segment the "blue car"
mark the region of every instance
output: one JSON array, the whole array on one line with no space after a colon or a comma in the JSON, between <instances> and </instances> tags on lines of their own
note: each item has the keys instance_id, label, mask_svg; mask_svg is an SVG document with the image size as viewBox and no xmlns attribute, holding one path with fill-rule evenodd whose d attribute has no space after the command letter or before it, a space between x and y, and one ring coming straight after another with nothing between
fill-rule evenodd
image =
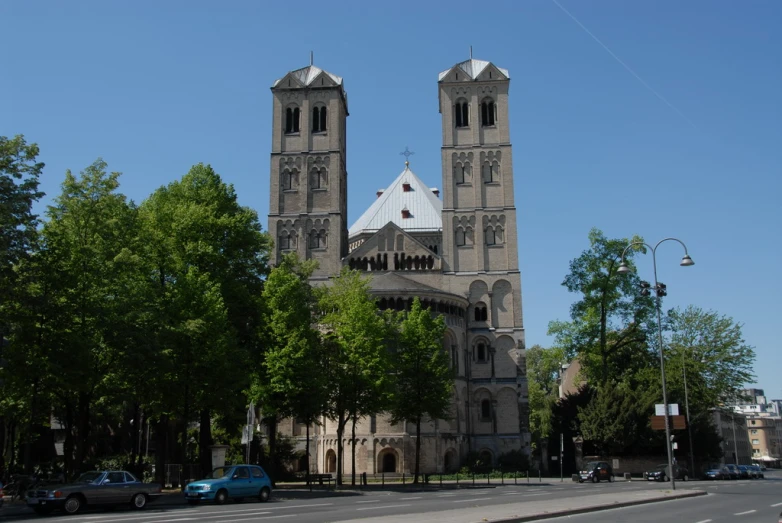
<instances>
[{"instance_id":1,"label":"blue car","mask_svg":"<svg viewBox=\"0 0 782 523\"><path fill-rule=\"evenodd\" d=\"M261 466L253 465L234 465L215 468L205 479L193 482L187 485L184 492L185 498L189 504L195 505L203 501L212 501L216 504L223 504L230 498L238 501L247 498L257 498L264 503L270 498L272 490L271 481Z\"/></svg>"}]
</instances>

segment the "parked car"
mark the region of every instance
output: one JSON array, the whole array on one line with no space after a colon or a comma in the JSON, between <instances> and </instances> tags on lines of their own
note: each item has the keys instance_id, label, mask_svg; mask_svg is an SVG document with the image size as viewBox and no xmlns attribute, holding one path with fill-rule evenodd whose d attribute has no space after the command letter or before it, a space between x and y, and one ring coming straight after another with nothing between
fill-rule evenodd
<instances>
[{"instance_id":1,"label":"parked car","mask_svg":"<svg viewBox=\"0 0 782 523\"><path fill-rule=\"evenodd\" d=\"M613 473L611 465L607 462L603 461L593 461L587 463L584 469L579 472L579 483L586 481L591 481L595 483L604 480L611 482L613 481Z\"/></svg>"},{"instance_id":2,"label":"parked car","mask_svg":"<svg viewBox=\"0 0 782 523\"><path fill-rule=\"evenodd\" d=\"M737 465L733 464L728 464L724 466L727 470L728 474L728 479L739 479L741 474L739 469Z\"/></svg>"},{"instance_id":3,"label":"parked car","mask_svg":"<svg viewBox=\"0 0 782 523\"><path fill-rule=\"evenodd\" d=\"M132 473L125 471L93 471L84 473L73 483L61 485L48 485L44 487L28 490L26 494L27 505L39 514L47 514L58 509L62 509L69 514L76 514L86 506L110 505L129 505L134 509L143 509L147 503L156 499L162 494L162 488L160 484L140 482Z\"/></svg>"},{"instance_id":4,"label":"parked car","mask_svg":"<svg viewBox=\"0 0 782 523\"><path fill-rule=\"evenodd\" d=\"M253 465L234 465L215 468L205 479L189 483L186 487L184 493L185 498L189 504L195 505L203 501L212 501L216 504L223 504L230 498L236 500L247 498L257 497L260 501L265 502L270 498L272 490L271 481L261 466Z\"/></svg>"},{"instance_id":5,"label":"parked car","mask_svg":"<svg viewBox=\"0 0 782 523\"><path fill-rule=\"evenodd\" d=\"M706 471L704 475L704 479L709 480L718 480L729 479L729 473L725 467L712 467Z\"/></svg>"},{"instance_id":6,"label":"parked car","mask_svg":"<svg viewBox=\"0 0 782 523\"><path fill-rule=\"evenodd\" d=\"M667 464L662 464L650 471L644 472L643 477L649 481L660 481L664 482L669 481L671 474ZM686 481L689 479L688 470L684 467L674 463L673 467L674 475L674 479Z\"/></svg>"},{"instance_id":7,"label":"parked car","mask_svg":"<svg viewBox=\"0 0 782 523\"><path fill-rule=\"evenodd\" d=\"M740 479L753 479L753 475L747 465L738 465L738 467Z\"/></svg>"},{"instance_id":8,"label":"parked car","mask_svg":"<svg viewBox=\"0 0 782 523\"><path fill-rule=\"evenodd\" d=\"M756 465L752 465L748 467L754 472L754 474L756 479L764 479L764 474L760 466Z\"/></svg>"}]
</instances>

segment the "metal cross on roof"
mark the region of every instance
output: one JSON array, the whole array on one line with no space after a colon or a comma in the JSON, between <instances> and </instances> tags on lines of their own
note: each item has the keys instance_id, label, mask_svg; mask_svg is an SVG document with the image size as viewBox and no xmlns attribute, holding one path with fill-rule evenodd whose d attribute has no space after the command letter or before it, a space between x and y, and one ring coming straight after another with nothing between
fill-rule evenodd
<instances>
[{"instance_id":1,"label":"metal cross on roof","mask_svg":"<svg viewBox=\"0 0 782 523\"><path fill-rule=\"evenodd\" d=\"M406 157L406 158L405 164L407 168L409 165L409 158L410 156L415 154L414 152L410 151L408 147L406 145L405 151L401 152L400 155L402 155Z\"/></svg>"}]
</instances>

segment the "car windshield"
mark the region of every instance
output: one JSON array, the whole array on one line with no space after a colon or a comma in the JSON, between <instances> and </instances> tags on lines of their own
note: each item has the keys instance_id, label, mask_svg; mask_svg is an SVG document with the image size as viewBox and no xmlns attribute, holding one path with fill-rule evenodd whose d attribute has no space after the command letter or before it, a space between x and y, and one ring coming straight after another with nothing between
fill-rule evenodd
<instances>
[{"instance_id":1,"label":"car windshield","mask_svg":"<svg viewBox=\"0 0 782 523\"><path fill-rule=\"evenodd\" d=\"M667 465L665 464L660 464L662 465L658 465L655 470L667 470Z\"/></svg>"},{"instance_id":2,"label":"car windshield","mask_svg":"<svg viewBox=\"0 0 782 523\"><path fill-rule=\"evenodd\" d=\"M233 469L233 467L218 467L214 469L208 474L206 479L218 479L228 477L230 477Z\"/></svg>"},{"instance_id":3,"label":"car windshield","mask_svg":"<svg viewBox=\"0 0 782 523\"><path fill-rule=\"evenodd\" d=\"M102 477L104 473L96 471L91 472L87 472L80 475L76 482L79 483L92 483Z\"/></svg>"},{"instance_id":4,"label":"car windshield","mask_svg":"<svg viewBox=\"0 0 782 523\"><path fill-rule=\"evenodd\" d=\"M588 462L586 466L587 469L593 469L598 467L599 463L600 462Z\"/></svg>"}]
</instances>

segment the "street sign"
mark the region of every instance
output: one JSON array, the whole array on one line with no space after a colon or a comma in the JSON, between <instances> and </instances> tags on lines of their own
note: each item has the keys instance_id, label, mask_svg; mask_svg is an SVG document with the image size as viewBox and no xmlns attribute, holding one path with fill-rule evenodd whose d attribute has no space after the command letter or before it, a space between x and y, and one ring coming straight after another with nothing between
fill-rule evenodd
<instances>
[{"instance_id":1,"label":"street sign","mask_svg":"<svg viewBox=\"0 0 782 523\"><path fill-rule=\"evenodd\" d=\"M668 403L668 414L671 416L675 416L679 415L679 408L678 404L672 404ZM665 416L665 411L664 404L655 404L655 415L660 416Z\"/></svg>"},{"instance_id":2,"label":"street sign","mask_svg":"<svg viewBox=\"0 0 782 523\"><path fill-rule=\"evenodd\" d=\"M680 415L674 415L670 416L672 423L672 428L675 430L682 430L686 428L686 421L684 416ZM651 416L651 426L652 430L665 430L665 418L663 415Z\"/></svg>"}]
</instances>

